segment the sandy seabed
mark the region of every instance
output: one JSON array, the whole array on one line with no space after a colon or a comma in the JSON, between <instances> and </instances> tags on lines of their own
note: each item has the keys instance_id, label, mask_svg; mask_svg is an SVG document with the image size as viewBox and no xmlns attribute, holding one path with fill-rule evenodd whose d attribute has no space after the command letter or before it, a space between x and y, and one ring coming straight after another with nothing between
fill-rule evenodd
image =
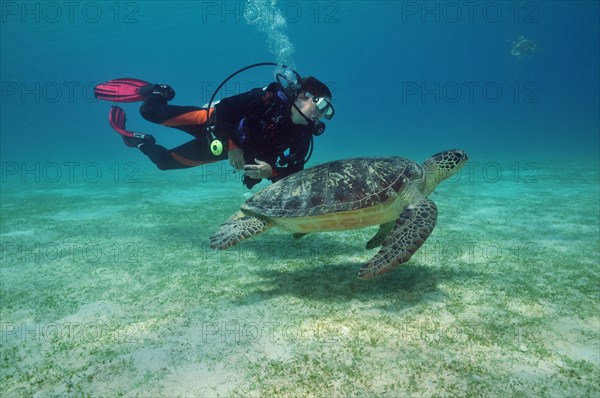
<instances>
[{"instance_id":1,"label":"sandy seabed","mask_svg":"<svg viewBox=\"0 0 600 398\"><path fill-rule=\"evenodd\" d=\"M389 274L368 282L356 278L357 269L376 252L363 248L377 228L309 235L297 241L278 228L221 253L210 249L207 238L249 195L239 183L214 177L198 179L198 171L161 172L141 170L133 179L37 181L26 178L3 180L1 203L1 349L0 388L4 396L376 396L600 396L599 241L599 179L597 163L568 164L534 163L511 169L512 161L504 161L501 175L488 169L484 175L466 167L459 177L443 182L430 197L439 205L438 223L431 237L410 261Z\"/></svg>"}]
</instances>

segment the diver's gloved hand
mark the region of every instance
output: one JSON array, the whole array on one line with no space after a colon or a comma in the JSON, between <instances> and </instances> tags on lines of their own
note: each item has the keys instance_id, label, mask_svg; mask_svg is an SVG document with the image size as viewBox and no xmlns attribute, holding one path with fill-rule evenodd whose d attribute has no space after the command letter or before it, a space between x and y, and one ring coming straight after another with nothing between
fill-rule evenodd
<instances>
[{"instance_id":1,"label":"diver's gloved hand","mask_svg":"<svg viewBox=\"0 0 600 398\"><path fill-rule=\"evenodd\" d=\"M244 165L244 171L245 175L251 178L257 179L270 178L273 172L271 165L266 162L262 161L258 159L255 159L255 165Z\"/></svg>"},{"instance_id":2,"label":"diver's gloved hand","mask_svg":"<svg viewBox=\"0 0 600 398\"><path fill-rule=\"evenodd\" d=\"M240 170L244 168L245 164L243 152L244 151L240 148L236 147L231 147L228 151L228 156L230 164L235 170Z\"/></svg>"}]
</instances>

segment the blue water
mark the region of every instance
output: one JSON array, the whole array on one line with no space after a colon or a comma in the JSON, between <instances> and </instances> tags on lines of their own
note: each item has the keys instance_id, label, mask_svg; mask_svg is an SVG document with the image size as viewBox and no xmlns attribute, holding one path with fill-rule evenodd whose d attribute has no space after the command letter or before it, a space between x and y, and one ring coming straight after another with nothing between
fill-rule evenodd
<instances>
[{"instance_id":1,"label":"blue water","mask_svg":"<svg viewBox=\"0 0 600 398\"><path fill-rule=\"evenodd\" d=\"M479 4L472 9L457 3L385 2L281 2L279 9L288 24L281 30L295 48L292 61L302 75L313 75L330 84L335 96L336 116L327 126L327 133L316 141L315 159L324 160L345 155L411 155L419 158L449 147L459 147L482 156L516 155L532 158L554 156L597 158L599 122L599 48L598 3L593 1L571 2L532 2ZM90 88L95 83L124 75L171 84L177 91L176 104L201 105L209 100L212 88L236 69L257 62L277 59L269 50L266 35L244 19L244 10L253 9L241 3L213 2L153 2L86 3L67 6L58 4L7 2L2 3L1 68L2 79L1 152L3 160L109 160L120 157L136 158L113 135L106 122L108 104L95 101ZM154 134L166 145L184 142L189 137L148 124L138 116L136 105L126 107L131 128ZM270 67L248 72L226 86L223 95L230 95L273 80ZM534 41L539 48L532 58L510 56L511 43L522 35Z\"/></svg>"}]
</instances>

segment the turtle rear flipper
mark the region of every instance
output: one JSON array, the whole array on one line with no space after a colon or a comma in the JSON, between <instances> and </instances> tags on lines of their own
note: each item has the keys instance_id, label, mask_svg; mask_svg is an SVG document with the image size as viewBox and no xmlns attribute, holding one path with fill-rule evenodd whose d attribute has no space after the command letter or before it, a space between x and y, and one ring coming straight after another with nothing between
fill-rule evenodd
<instances>
[{"instance_id":1,"label":"turtle rear flipper","mask_svg":"<svg viewBox=\"0 0 600 398\"><path fill-rule=\"evenodd\" d=\"M373 238L368 241L366 245L366 249L372 249L382 245L385 239L389 233L396 223L396 221L391 221L380 225L378 232L373 236Z\"/></svg>"},{"instance_id":2,"label":"turtle rear flipper","mask_svg":"<svg viewBox=\"0 0 600 398\"><path fill-rule=\"evenodd\" d=\"M233 215L224 223L220 227L218 231L211 235L210 240L211 248L222 250L235 245L241 241L266 231L272 226L271 222L267 220L244 214L243 212L239 211Z\"/></svg>"},{"instance_id":3,"label":"turtle rear flipper","mask_svg":"<svg viewBox=\"0 0 600 398\"><path fill-rule=\"evenodd\" d=\"M369 263L363 265L359 271L358 277L366 280L391 271L399 265L408 261L411 257L421 246L429 236L435 227L437 216L437 208L434 202L427 198L423 198L417 205L409 205L400 215L396 221L394 226L385 239L379 252L373 257ZM378 236L376 235L372 240Z\"/></svg>"}]
</instances>

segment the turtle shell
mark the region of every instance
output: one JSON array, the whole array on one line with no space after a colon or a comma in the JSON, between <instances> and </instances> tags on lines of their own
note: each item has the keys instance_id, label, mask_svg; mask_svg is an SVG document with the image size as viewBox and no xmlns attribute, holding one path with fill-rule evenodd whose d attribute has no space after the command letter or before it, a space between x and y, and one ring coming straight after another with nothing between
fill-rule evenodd
<instances>
[{"instance_id":1,"label":"turtle shell","mask_svg":"<svg viewBox=\"0 0 600 398\"><path fill-rule=\"evenodd\" d=\"M398 157L386 157L384 158L358 158L341 160L325 163L293 174L263 189L246 201L241 207L243 212L277 218L310 217L339 212L351 211L379 205L395 197L404 190L408 182L423 175L423 169L413 161Z\"/></svg>"}]
</instances>

